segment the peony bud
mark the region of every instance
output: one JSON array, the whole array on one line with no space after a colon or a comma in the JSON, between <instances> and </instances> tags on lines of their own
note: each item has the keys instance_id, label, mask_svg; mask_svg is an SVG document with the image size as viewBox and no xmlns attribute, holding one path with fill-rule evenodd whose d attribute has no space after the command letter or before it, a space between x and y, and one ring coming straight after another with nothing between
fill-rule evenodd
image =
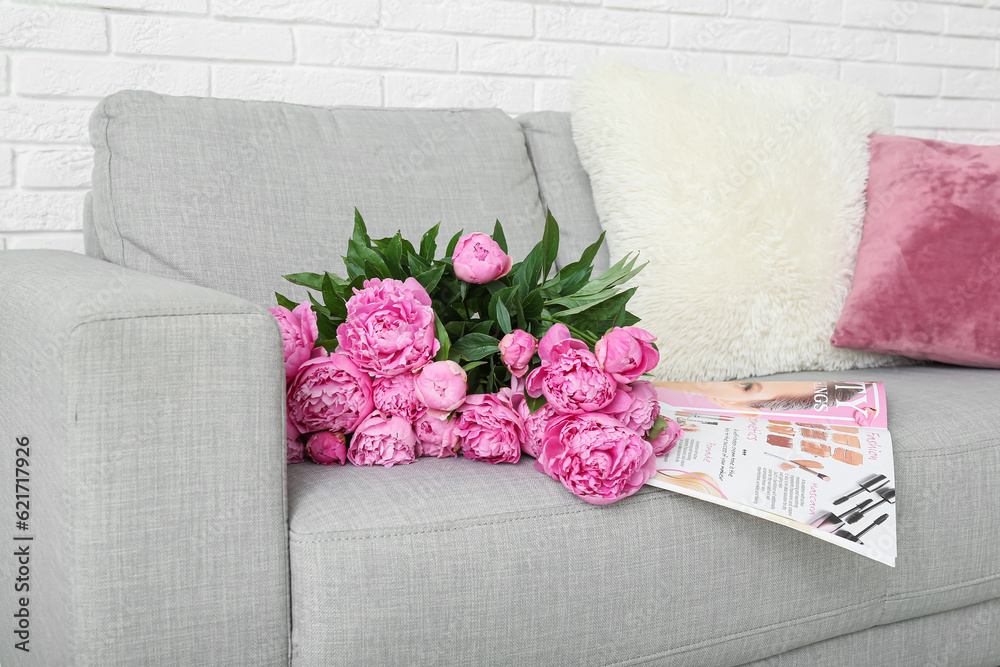
<instances>
[{"instance_id":1,"label":"peony bud","mask_svg":"<svg viewBox=\"0 0 1000 667\"><path fill-rule=\"evenodd\" d=\"M505 253L495 241L486 234L478 233L473 233L461 237L456 246L452 257L455 274L459 279L469 283L482 284L495 280L506 275L512 267L513 259Z\"/></svg>"},{"instance_id":2,"label":"peony bud","mask_svg":"<svg viewBox=\"0 0 1000 667\"><path fill-rule=\"evenodd\" d=\"M454 361L441 361L430 363L423 367L415 382L415 392L420 401L430 409L445 412L451 412L461 406L465 399L467 390L467 375L464 369Z\"/></svg>"},{"instance_id":3,"label":"peony bud","mask_svg":"<svg viewBox=\"0 0 1000 667\"><path fill-rule=\"evenodd\" d=\"M339 432L321 431L312 435L307 442L306 450L312 460L322 465L345 464L347 459L347 448L344 434Z\"/></svg>"},{"instance_id":4,"label":"peony bud","mask_svg":"<svg viewBox=\"0 0 1000 667\"><path fill-rule=\"evenodd\" d=\"M499 349L502 362L515 377L520 378L526 374L537 347L537 341L532 335L525 331L516 329L502 338L499 344Z\"/></svg>"}]
</instances>

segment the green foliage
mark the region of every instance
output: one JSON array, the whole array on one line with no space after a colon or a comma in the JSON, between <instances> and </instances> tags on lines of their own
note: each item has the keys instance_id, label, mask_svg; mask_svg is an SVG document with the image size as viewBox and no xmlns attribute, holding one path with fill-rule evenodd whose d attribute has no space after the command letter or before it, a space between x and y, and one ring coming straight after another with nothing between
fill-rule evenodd
<instances>
[{"instance_id":1,"label":"green foliage","mask_svg":"<svg viewBox=\"0 0 1000 667\"><path fill-rule=\"evenodd\" d=\"M435 359L459 362L469 375L469 393L494 392L510 384L512 378L500 359L498 345L503 336L515 329L524 329L539 339L555 322L567 325L574 336L593 346L602 335L615 326L628 326L639 321L626 307L636 288L623 288L645 265L636 266L637 258L628 255L594 279L592 264L604 239L604 234L586 249L580 259L555 270L559 246L559 225L548 211L541 241L505 276L484 285L474 285L458 280L452 266L452 254L464 231L451 237L444 256L436 259L440 222L421 237L418 249L398 232L389 238L371 239L361 213L355 209L355 226L343 260L347 278L330 273L297 273L284 276L289 282L310 289L309 298L317 317L319 344L331 352L336 350L336 328L347 319L347 302L368 278L404 280L411 275L429 292L435 314L435 335L441 346ZM507 253L507 240L499 219L491 237ZM286 297L276 293L277 303L291 309L298 305ZM528 406L534 411L544 403L544 399L531 399Z\"/></svg>"}]
</instances>

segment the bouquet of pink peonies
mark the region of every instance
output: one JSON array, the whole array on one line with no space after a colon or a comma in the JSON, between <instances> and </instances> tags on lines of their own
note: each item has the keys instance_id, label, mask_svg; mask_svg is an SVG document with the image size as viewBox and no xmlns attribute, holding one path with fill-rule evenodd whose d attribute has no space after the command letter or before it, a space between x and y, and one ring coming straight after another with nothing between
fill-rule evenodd
<instances>
[{"instance_id":1,"label":"bouquet of pink peonies","mask_svg":"<svg viewBox=\"0 0 1000 667\"><path fill-rule=\"evenodd\" d=\"M655 367L659 358L653 335L634 326L639 320L625 309L634 290L619 287L642 269L628 256L594 279L592 265L604 235L586 249L580 259L552 273L559 244L558 224L548 214L542 239L521 262L512 262L499 220L492 235L456 233L442 258L436 258L438 224L423 235L418 248L400 235L372 241L360 213L355 211L355 229L344 258L347 279L330 273L303 273L285 276L289 281L320 293L298 304L277 293L279 305L271 310L279 322L283 340L287 394L287 453L289 464L308 458L320 464L391 465L412 463L419 457L462 457L494 463L516 463L523 453L536 458L535 466L590 503L605 504L632 494L654 474L654 458L669 450L682 432L677 424L661 416L654 385L640 378Z\"/></svg>"}]
</instances>

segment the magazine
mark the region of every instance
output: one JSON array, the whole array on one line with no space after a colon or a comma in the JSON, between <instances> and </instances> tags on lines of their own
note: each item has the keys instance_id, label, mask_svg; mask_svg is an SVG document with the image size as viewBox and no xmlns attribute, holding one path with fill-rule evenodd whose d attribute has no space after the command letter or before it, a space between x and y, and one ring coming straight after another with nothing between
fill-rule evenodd
<instances>
[{"instance_id":1,"label":"magazine","mask_svg":"<svg viewBox=\"0 0 1000 667\"><path fill-rule=\"evenodd\" d=\"M709 501L785 525L894 567L896 552L895 486L891 441L887 428L885 390L880 382L751 382L655 383L663 415L677 421L685 431L675 447L657 460L657 471L647 484Z\"/></svg>"}]
</instances>

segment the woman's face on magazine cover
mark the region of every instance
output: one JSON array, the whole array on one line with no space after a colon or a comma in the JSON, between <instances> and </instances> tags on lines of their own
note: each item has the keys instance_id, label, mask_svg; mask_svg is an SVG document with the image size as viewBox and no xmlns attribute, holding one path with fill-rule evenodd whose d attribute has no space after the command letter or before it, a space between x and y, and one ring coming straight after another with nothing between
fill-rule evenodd
<instances>
[{"instance_id":1,"label":"woman's face on magazine cover","mask_svg":"<svg viewBox=\"0 0 1000 667\"><path fill-rule=\"evenodd\" d=\"M765 384L758 382L695 382L681 384L688 384L690 388L683 390L702 395L723 407L740 408L747 408L751 402L767 401L782 397L803 395L812 396L812 391L809 383L796 382L769 382Z\"/></svg>"}]
</instances>

